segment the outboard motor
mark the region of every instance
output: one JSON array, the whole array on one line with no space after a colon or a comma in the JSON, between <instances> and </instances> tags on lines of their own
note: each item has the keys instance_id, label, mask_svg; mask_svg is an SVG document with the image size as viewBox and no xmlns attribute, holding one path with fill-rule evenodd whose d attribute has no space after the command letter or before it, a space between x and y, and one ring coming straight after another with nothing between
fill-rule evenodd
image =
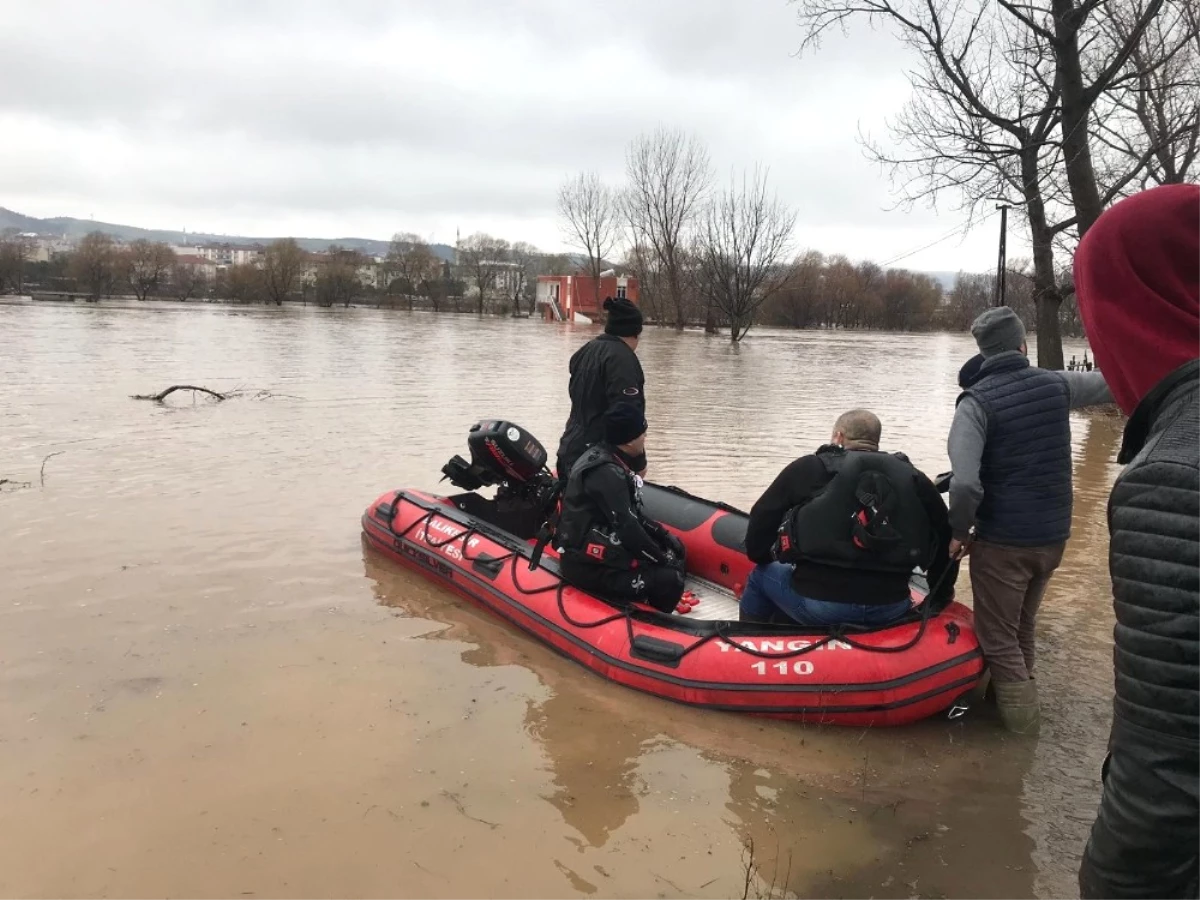
<instances>
[{"instance_id":1,"label":"outboard motor","mask_svg":"<svg viewBox=\"0 0 1200 900\"><path fill-rule=\"evenodd\" d=\"M553 500L557 484L546 467L548 452L532 434L509 421L495 419L478 422L468 432L468 443L471 459L469 463L457 454L442 468L443 475L458 487L472 492L486 486L499 485L496 502L515 501L529 503L541 508Z\"/></svg>"}]
</instances>

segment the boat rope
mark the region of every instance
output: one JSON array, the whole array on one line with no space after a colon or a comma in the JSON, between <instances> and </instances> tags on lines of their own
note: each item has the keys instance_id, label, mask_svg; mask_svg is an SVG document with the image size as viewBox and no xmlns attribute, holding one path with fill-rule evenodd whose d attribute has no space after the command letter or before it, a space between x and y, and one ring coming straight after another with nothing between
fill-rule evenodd
<instances>
[{"instance_id":1,"label":"boat rope","mask_svg":"<svg viewBox=\"0 0 1200 900\"><path fill-rule=\"evenodd\" d=\"M566 582L559 576L555 583L529 589L520 584L517 572L520 553L514 550L502 556L483 559L483 554L473 557L468 554L468 541L473 536L488 537L471 524L461 532L440 541L431 538L429 527L438 511L431 510L416 519L398 533L389 525L389 529L401 539L411 539L410 535L418 526L425 525L420 538L432 549L441 549L456 541L461 541L461 556L465 562L510 563L510 576L514 589L527 597L556 590L556 603L563 620L573 627L584 629L600 627L624 618L630 645L634 639L632 605L591 622L576 620L567 612L564 597ZM834 627L820 640L797 649L778 652L765 651L740 643L726 632L730 622L713 622L714 632L701 637L681 651L680 659L715 639L752 656L764 659L792 659L815 651L836 641L866 652L897 653L911 649L922 639L931 616L931 598L941 587L951 570L949 565L938 581L929 591L920 608L920 624L914 636L905 644L894 646L877 646L856 641L847 633L850 628L862 635L877 630L844 625Z\"/></svg>"}]
</instances>

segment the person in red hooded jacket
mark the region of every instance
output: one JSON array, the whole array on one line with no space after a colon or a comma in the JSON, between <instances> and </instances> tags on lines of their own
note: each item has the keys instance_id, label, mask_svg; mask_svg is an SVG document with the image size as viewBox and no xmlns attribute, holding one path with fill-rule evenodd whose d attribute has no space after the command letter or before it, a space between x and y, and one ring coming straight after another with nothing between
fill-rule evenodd
<instances>
[{"instance_id":1,"label":"person in red hooded jacket","mask_svg":"<svg viewBox=\"0 0 1200 900\"><path fill-rule=\"evenodd\" d=\"M1153 188L1119 202L1104 213L1084 237L1074 260L1079 310L1096 361L1128 419L1118 461L1126 466L1113 488L1109 501L1110 571L1117 624L1114 633L1115 690L1112 728L1102 774L1102 798L1078 874L1081 897L1198 897L1200 885L1200 443L1200 185L1172 185Z\"/></svg>"}]
</instances>

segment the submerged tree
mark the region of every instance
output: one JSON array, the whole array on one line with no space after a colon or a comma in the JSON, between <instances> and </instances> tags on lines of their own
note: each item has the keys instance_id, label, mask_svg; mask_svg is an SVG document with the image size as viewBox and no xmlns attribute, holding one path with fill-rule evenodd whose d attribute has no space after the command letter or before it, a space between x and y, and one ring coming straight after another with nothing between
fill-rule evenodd
<instances>
[{"instance_id":1,"label":"submerged tree","mask_svg":"<svg viewBox=\"0 0 1200 900\"><path fill-rule=\"evenodd\" d=\"M353 300L361 295L363 286L359 276L359 270L366 260L363 254L356 250L348 249L333 244L320 263L315 282L316 301L319 306L330 307L339 303L348 308Z\"/></svg>"},{"instance_id":2,"label":"submerged tree","mask_svg":"<svg viewBox=\"0 0 1200 900\"><path fill-rule=\"evenodd\" d=\"M488 298L496 286L500 269L500 265L507 262L509 247L508 241L483 233L476 233L463 240L458 247L459 264L474 283L478 292L477 297L477 314L482 315L488 302Z\"/></svg>"},{"instance_id":3,"label":"submerged tree","mask_svg":"<svg viewBox=\"0 0 1200 900\"><path fill-rule=\"evenodd\" d=\"M428 295L428 287L423 291L421 286L436 281L440 274L441 263L428 244L413 232L394 235L384 264L387 280L387 291L400 293L408 298L410 312L413 307L413 298L419 294Z\"/></svg>"},{"instance_id":4,"label":"submerged tree","mask_svg":"<svg viewBox=\"0 0 1200 900\"><path fill-rule=\"evenodd\" d=\"M31 254L32 240L11 229L0 234L0 294L9 288L19 294L23 292L24 286L26 264Z\"/></svg>"},{"instance_id":5,"label":"submerged tree","mask_svg":"<svg viewBox=\"0 0 1200 900\"><path fill-rule=\"evenodd\" d=\"M99 231L93 231L84 236L71 256L68 271L78 284L87 291L91 300L98 300L101 296L111 292L118 275L118 250L112 237Z\"/></svg>"},{"instance_id":6,"label":"submerged tree","mask_svg":"<svg viewBox=\"0 0 1200 900\"><path fill-rule=\"evenodd\" d=\"M542 255L533 244L519 240L510 247L509 260L513 267L513 276L510 281L510 292L512 303L512 313L514 317L519 315L522 307L522 299L528 298L530 316L534 311L536 300L536 285L537 271Z\"/></svg>"},{"instance_id":7,"label":"submerged tree","mask_svg":"<svg viewBox=\"0 0 1200 900\"><path fill-rule=\"evenodd\" d=\"M175 254L167 244L140 239L131 243L119 256L121 266L125 278L139 301L144 301L155 292L168 275L175 260Z\"/></svg>"},{"instance_id":8,"label":"submerged tree","mask_svg":"<svg viewBox=\"0 0 1200 900\"><path fill-rule=\"evenodd\" d=\"M301 275L307 263L307 254L292 237L272 242L264 251L262 263L262 282L267 300L278 305L294 293Z\"/></svg>"},{"instance_id":9,"label":"submerged tree","mask_svg":"<svg viewBox=\"0 0 1200 900\"><path fill-rule=\"evenodd\" d=\"M172 264L170 279L172 291L178 300L185 301L199 294L207 286L207 277L199 266L176 261Z\"/></svg>"},{"instance_id":10,"label":"submerged tree","mask_svg":"<svg viewBox=\"0 0 1200 900\"><path fill-rule=\"evenodd\" d=\"M752 176L743 173L739 184L736 178L704 211L699 242L699 265L703 291L729 323L731 341L738 342L753 324L757 311L783 284L784 278L781 270L790 246L796 213L767 190L767 172L756 168Z\"/></svg>"}]
</instances>

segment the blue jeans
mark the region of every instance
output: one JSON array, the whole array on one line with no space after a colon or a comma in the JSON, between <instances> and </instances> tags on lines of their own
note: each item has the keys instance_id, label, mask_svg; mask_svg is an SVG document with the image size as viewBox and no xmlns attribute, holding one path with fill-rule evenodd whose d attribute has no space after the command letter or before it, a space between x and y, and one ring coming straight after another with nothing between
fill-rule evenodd
<instances>
[{"instance_id":1,"label":"blue jeans","mask_svg":"<svg viewBox=\"0 0 1200 900\"><path fill-rule=\"evenodd\" d=\"M777 619L776 610L782 611L789 618L802 625L812 627L826 627L834 625L851 625L871 627L883 627L901 619L913 609L910 600L880 605L859 604L824 601L806 597L796 592L791 583L793 566L774 562L756 566L748 579L740 603L741 613L750 618L763 621Z\"/></svg>"}]
</instances>

